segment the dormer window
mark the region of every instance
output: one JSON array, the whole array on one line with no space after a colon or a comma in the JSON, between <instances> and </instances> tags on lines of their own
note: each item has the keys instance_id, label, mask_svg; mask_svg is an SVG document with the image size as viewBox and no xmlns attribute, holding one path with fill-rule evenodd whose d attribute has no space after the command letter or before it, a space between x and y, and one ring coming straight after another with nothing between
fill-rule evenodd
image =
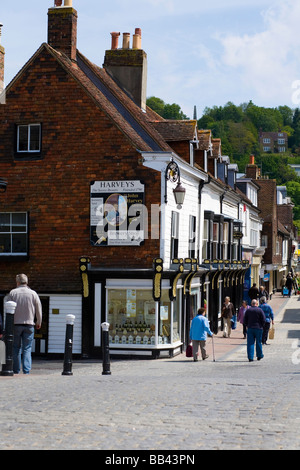
<instances>
[{"instance_id":1,"label":"dormer window","mask_svg":"<svg viewBox=\"0 0 300 470\"><path fill-rule=\"evenodd\" d=\"M16 148L17 150L17 154L37 154L41 152L41 124L30 124L26 125L17 125L17 144Z\"/></svg>"}]
</instances>

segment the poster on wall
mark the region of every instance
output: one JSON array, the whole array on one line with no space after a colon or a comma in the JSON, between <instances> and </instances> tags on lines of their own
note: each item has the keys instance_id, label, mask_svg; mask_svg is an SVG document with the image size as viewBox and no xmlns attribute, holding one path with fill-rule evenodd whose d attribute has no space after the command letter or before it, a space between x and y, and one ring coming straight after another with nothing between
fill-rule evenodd
<instances>
[{"instance_id":1,"label":"poster on wall","mask_svg":"<svg viewBox=\"0 0 300 470\"><path fill-rule=\"evenodd\" d=\"M96 181L91 183L90 196L90 238L92 246L139 246L145 239L144 229L144 185L140 180L129 180L124 181Z\"/></svg>"}]
</instances>

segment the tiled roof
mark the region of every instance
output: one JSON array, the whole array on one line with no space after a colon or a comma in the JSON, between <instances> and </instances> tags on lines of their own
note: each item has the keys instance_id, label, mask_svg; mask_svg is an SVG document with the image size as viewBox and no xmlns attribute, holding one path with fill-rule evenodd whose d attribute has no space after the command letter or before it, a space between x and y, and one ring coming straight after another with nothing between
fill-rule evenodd
<instances>
[{"instance_id":1,"label":"tiled roof","mask_svg":"<svg viewBox=\"0 0 300 470\"><path fill-rule=\"evenodd\" d=\"M278 231L287 236L290 236L290 231L287 230L279 220L278 221Z\"/></svg>"},{"instance_id":2,"label":"tiled roof","mask_svg":"<svg viewBox=\"0 0 300 470\"><path fill-rule=\"evenodd\" d=\"M199 148L201 150L209 150L211 147L211 138L212 140L211 130L204 130L200 129L202 130L198 130L198 134Z\"/></svg>"},{"instance_id":3,"label":"tiled roof","mask_svg":"<svg viewBox=\"0 0 300 470\"><path fill-rule=\"evenodd\" d=\"M221 139L217 138L213 138L212 140L213 152L213 157L216 158L221 155Z\"/></svg>"},{"instance_id":4,"label":"tiled roof","mask_svg":"<svg viewBox=\"0 0 300 470\"><path fill-rule=\"evenodd\" d=\"M163 151L172 152L172 150L150 122L154 117L153 113L148 117L121 89L104 69L99 67L92 63L83 55L77 50L77 61L73 62L66 56L53 48L44 42L36 52L20 71L8 87L8 90L17 79L21 76L23 72L45 48L77 82L101 109L127 137L136 148L141 151Z\"/></svg>"},{"instance_id":5,"label":"tiled roof","mask_svg":"<svg viewBox=\"0 0 300 470\"><path fill-rule=\"evenodd\" d=\"M167 142L176 141L191 141L197 138L197 120L164 120L160 121L152 122L152 124L155 128Z\"/></svg>"}]
</instances>

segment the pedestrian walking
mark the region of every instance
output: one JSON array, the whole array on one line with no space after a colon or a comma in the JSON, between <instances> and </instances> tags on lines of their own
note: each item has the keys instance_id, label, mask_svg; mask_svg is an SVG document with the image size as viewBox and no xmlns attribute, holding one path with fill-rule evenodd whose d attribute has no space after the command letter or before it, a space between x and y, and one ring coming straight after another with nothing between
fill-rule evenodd
<instances>
[{"instance_id":1,"label":"pedestrian walking","mask_svg":"<svg viewBox=\"0 0 300 470\"><path fill-rule=\"evenodd\" d=\"M206 317L206 310L203 308L199 308L197 315L192 321L190 331L190 338L192 341L193 351L193 355L194 361L198 361L198 355L199 347L200 345L201 354L203 361L209 357L206 352L206 346L207 334L212 337L213 335L210 329L208 321Z\"/></svg>"},{"instance_id":2,"label":"pedestrian walking","mask_svg":"<svg viewBox=\"0 0 300 470\"><path fill-rule=\"evenodd\" d=\"M230 337L232 325L231 324L231 320L233 316L234 314L235 316L235 310L233 305L230 301L230 297L226 296L225 299L222 310L221 315L223 319L223 337Z\"/></svg>"},{"instance_id":3,"label":"pedestrian walking","mask_svg":"<svg viewBox=\"0 0 300 470\"><path fill-rule=\"evenodd\" d=\"M286 285L286 277L284 274L282 278L280 281L280 285L282 293L283 293L283 290Z\"/></svg>"},{"instance_id":4,"label":"pedestrian walking","mask_svg":"<svg viewBox=\"0 0 300 470\"><path fill-rule=\"evenodd\" d=\"M291 297L292 289L294 284L293 279L291 273L289 273L286 279L286 288L288 289L288 293L289 297Z\"/></svg>"},{"instance_id":5,"label":"pedestrian walking","mask_svg":"<svg viewBox=\"0 0 300 470\"><path fill-rule=\"evenodd\" d=\"M261 297L260 301L261 301L260 307L263 311L265 316L265 323L263 327L262 342L263 345L267 345L268 334L269 332L271 321L273 325L274 323L274 316L273 311L270 305L268 303L267 305L267 300L265 297Z\"/></svg>"},{"instance_id":6,"label":"pedestrian walking","mask_svg":"<svg viewBox=\"0 0 300 470\"><path fill-rule=\"evenodd\" d=\"M239 309L237 319L243 326L243 335L245 340L247 333L247 328L245 324L244 323L244 319L245 313L246 311L249 307L246 300L245 299L242 303L241 307Z\"/></svg>"},{"instance_id":7,"label":"pedestrian walking","mask_svg":"<svg viewBox=\"0 0 300 470\"><path fill-rule=\"evenodd\" d=\"M10 292L5 300L9 301L13 301L17 304L14 316L14 333L13 356L13 370L16 375L21 371L21 361L24 374L29 374L32 362L31 353L32 345L34 337L34 328L39 329L41 328L42 320L42 308L40 300L36 292L28 287L28 277L24 274L18 274L16 277L16 281L17 287Z\"/></svg>"},{"instance_id":8,"label":"pedestrian walking","mask_svg":"<svg viewBox=\"0 0 300 470\"><path fill-rule=\"evenodd\" d=\"M253 286L249 289L248 294L249 297L252 302L253 299L257 299L259 294L259 290L256 284L257 283L253 283Z\"/></svg>"},{"instance_id":9,"label":"pedestrian walking","mask_svg":"<svg viewBox=\"0 0 300 470\"><path fill-rule=\"evenodd\" d=\"M265 297L267 301L269 299L269 295L267 291L264 286L260 286L259 291L258 298L259 296L259 301L261 304L261 298L264 297Z\"/></svg>"},{"instance_id":10,"label":"pedestrian walking","mask_svg":"<svg viewBox=\"0 0 300 470\"><path fill-rule=\"evenodd\" d=\"M257 360L260 360L264 357L262 347L262 336L263 328L265 321L265 316L263 311L258 305L258 301L255 299L253 299L250 307L246 310L244 318L244 322L247 328L247 353L249 362L252 362L254 358L254 349L256 345L256 352Z\"/></svg>"}]
</instances>

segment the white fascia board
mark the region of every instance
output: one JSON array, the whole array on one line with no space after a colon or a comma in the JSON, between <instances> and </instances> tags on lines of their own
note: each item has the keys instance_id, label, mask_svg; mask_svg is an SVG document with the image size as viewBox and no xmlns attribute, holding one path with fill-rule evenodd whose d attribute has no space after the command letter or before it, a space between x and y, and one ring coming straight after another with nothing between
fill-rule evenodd
<instances>
[{"instance_id":1,"label":"white fascia board","mask_svg":"<svg viewBox=\"0 0 300 470\"><path fill-rule=\"evenodd\" d=\"M203 171L193 167L182 159L176 154L173 152L140 152L143 159L143 165L147 167L161 172L165 171L167 164L173 159L178 165L180 169L181 174L183 174L191 176L198 180L208 181L208 175Z\"/></svg>"}]
</instances>

